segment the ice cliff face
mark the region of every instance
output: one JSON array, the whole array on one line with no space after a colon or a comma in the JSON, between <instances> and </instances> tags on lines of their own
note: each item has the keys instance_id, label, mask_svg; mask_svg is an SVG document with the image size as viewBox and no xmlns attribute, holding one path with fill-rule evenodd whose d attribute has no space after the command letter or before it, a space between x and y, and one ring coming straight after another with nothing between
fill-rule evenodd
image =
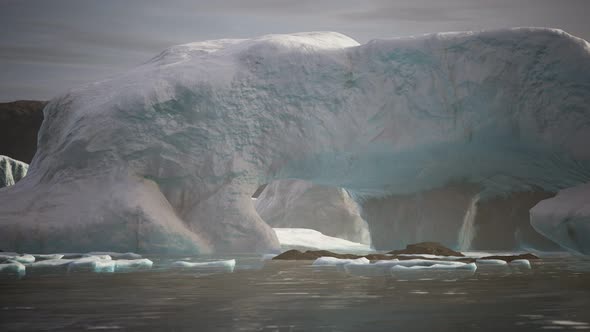
<instances>
[{"instance_id":1,"label":"ice cliff face","mask_svg":"<svg viewBox=\"0 0 590 332\"><path fill-rule=\"evenodd\" d=\"M477 33L450 33L398 39L372 41L362 45L338 33L312 33L267 36L249 40L221 40L175 46L137 68L114 78L80 87L51 101L44 111L45 119L40 132L38 150L30 166L29 175L9 190L0 191L0 241L12 250L87 250L203 252L214 251L266 251L279 249L275 233L257 214L250 197L259 185L276 179L293 178L346 188L360 201L382 196L418 193L461 181L479 186L481 198L514 191L542 190L551 192L590 181L590 79L590 48L587 42L555 29L515 29Z\"/></svg>"},{"instance_id":2,"label":"ice cliff face","mask_svg":"<svg viewBox=\"0 0 590 332\"><path fill-rule=\"evenodd\" d=\"M306 181L296 180L279 180L271 183L262 191L255 204L256 210L262 219L273 228L305 228L317 230L326 235L360 243L369 244L370 240L367 224L360 216L357 205L345 190L333 187L317 185Z\"/></svg>"},{"instance_id":3,"label":"ice cliff face","mask_svg":"<svg viewBox=\"0 0 590 332\"><path fill-rule=\"evenodd\" d=\"M0 188L11 186L20 180L27 174L28 166L27 164L17 160L4 156L0 155Z\"/></svg>"},{"instance_id":4,"label":"ice cliff face","mask_svg":"<svg viewBox=\"0 0 590 332\"><path fill-rule=\"evenodd\" d=\"M531 209L531 224L537 231L558 243L564 247L573 251L585 254L590 256L590 183L586 183L578 186L560 191L556 197L544 200Z\"/></svg>"}]
</instances>

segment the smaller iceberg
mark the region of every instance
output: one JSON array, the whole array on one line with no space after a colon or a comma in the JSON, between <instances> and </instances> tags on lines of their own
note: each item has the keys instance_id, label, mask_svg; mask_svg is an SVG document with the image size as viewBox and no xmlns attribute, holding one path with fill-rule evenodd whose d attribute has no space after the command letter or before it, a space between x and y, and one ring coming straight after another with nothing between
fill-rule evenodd
<instances>
[{"instance_id":1,"label":"smaller iceberg","mask_svg":"<svg viewBox=\"0 0 590 332\"><path fill-rule=\"evenodd\" d=\"M25 254L21 255L17 253L7 252L2 252L4 253L0 253L0 262L18 262L23 264L27 264L35 262L35 258L33 255Z\"/></svg>"},{"instance_id":2,"label":"smaller iceberg","mask_svg":"<svg viewBox=\"0 0 590 332\"><path fill-rule=\"evenodd\" d=\"M214 261L204 262L197 262L177 261L173 262L171 266L177 268L196 270L212 271L216 271L220 270L226 272L233 272L235 268L236 264L236 259L231 259L229 260Z\"/></svg>"},{"instance_id":3,"label":"smaller iceberg","mask_svg":"<svg viewBox=\"0 0 590 332\"><path fill-rule=\"evenodd\" d=\"M313 262L311 266L318 267L336 267L343 270L346 265L350 264L359 265L363 265L370 264L370 262L367 258L363 257L355 259L341 259L333 257L320 257Z\"/></svg>"},{"instance_id":4,"label":"smaller iceberg","mask_svg":"<svg viewBox=\"0 0 590 332\"><path fill-rule=\"evenodd\" d=\"M114 260L115 268L115 272L125 272L137 270L148 269L152 268L154 262L145 258L140 259L122 259Z\"/></svg>"},{"instance_id":5,"label":"smaller iceberg","mask_svg":"<svg viewBox=\"0 0 590 332\"><path fill-rule=\"evenodd\" d=\"M524 269L531 269L531 265L529 260L525 259L516 259L518 260L514 260L509 263L509 266L513 268Z\"/></svg>"},{"instance_id":6,"label":"smaller iceberg","mask_svg":"<svg viewBox=\"0 0 590 332\"><path fill-rule=\"evenodd\" d=\"M0 273L15 274L19 275L20 276L24 275L26 272L26 267L22 263L16 262L9 262L11 263L0 264Z\"/></svg>"},{"instance_id":7,"label":"smaller iceberg","mask_svg":"<svg viewBox=\"0 0 590 332\"><path fill-rule=\"evenodd\" d=\"M477 259L476 261L477 265L496 266L506 266L507 264L507 262L503 260L497 259Z\"/></svg>"}]
</instances>

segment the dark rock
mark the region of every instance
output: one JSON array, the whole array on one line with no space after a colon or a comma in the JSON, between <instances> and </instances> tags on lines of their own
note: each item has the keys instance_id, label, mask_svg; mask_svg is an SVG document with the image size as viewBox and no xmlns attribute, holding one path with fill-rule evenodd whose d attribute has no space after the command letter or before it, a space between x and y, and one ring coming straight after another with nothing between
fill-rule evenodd
<instances>
[{"instance_id":1,"label":"dark rock","mask_svg":"<svg viewBox=\"0 0 590 332\"><path fill-rule=\"evenodd\" d=\"M5 155L17 160L30 163L36 151L37 145L37 134L41 126L43 119L43 109L47 103L46 101L34 101L22 100L5 103L0 103L0 155Z\"/></svg>"},{"instance_id":2,"label":"dark rock","mask_svg":"<svg viewBox=\"0 0 590 332\"><path fill-rule=\"evenodd\" d=\"M423 242L419 243L406 245L406 249L399 250L395 250L388 253L389 254L397 255L408 254L423 254L443 256L455 256L464 257L464 255L460 252L455 251L440 244L435 242Z\"/></svg>"},{"instance_id":3,"label":"dark rock","mask_svg":"<svg viewBox=\"0 0 590 332\"><path fill-rule=\"evenodd\" d=\"M362 257L357 255L349 254L340 254L328 251L323 250L319 250L315 251L311 250L304 252L298 250L292 249L294 250L289 250L279 255L274 257L273 260L314 260L321 257L333 257L343 259L356 259Z\"/></svg>"}]
</instances>

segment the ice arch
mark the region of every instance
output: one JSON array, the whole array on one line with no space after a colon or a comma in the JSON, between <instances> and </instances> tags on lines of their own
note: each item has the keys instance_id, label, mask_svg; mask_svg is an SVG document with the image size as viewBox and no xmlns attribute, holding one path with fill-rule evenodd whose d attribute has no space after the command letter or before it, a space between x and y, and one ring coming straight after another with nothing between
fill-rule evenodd
<instances>
[{"instance_id":1,"label":"ice arch","mask_svg":"<svg viewBox=\"0 0 590 332\"><path fill-rule=\"evenodd\" d=\"M372 41L362 46L344 35L329 32L266 36L248 40L220 40L174 46L136 69L110 79L79 87L51 101L44 111L45 120L40 131L38 149L26 177L13 187L0 191L0 242L10 250L59 251L96 249L182 252L235 251L266 251L278 248L276 236L257 214L249 198L259 185L275 179L294 178L347 188L359 201L388 195L417 193L460 181L481 186L480 196L538 188L552 192L590 180L590 92L590 53L588 43L556 29L513 29L500 31L433 34L419 37Z\"/></svg>"}]
</instances>

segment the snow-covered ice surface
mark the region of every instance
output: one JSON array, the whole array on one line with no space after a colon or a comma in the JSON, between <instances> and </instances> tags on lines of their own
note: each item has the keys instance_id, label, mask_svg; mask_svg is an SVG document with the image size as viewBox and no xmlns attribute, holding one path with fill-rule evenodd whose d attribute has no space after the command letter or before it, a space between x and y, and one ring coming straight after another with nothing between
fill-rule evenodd
<instances>
[{"instance_id":1,"label":"snow-covered ice surface","mask_svg":"<svg viewBox=\"0 0 590 332\"><path fill-rule=\"evenodd\" d=\"M327 236L317 231L311 229L291 228L274 228L280 244L283 250L293 249L308 250L330 250L344 253L371 252L372 250L370 246L365 244L357 243L338 238Z\"/></svg>"},{"instance_id":2,"label":"snow-covered ice surface","mask_svg":"<svg viewBox=\"0 0 590 332\"><path fill-rule=\"evenodd\" d=\"M590 254L590 183L586 183L575 187L561 190L556 197L544 200L539 203L530 210L531 220L532 226L539 232L567 249L584 254Z\"/></svg>"},{"instance_id":3,"label":"snow-covered ice surface","mask_svg":"<svg viewBox=\"0 0 590 332\"><path fill-rule=\"evenodd\" d=\"M357 259L341 259L333 257L321 257L317 259L312 263L312 266L334 266L338 267L340 266L344 266L348 264L353 264L357 265L362 264L368 264L371 262L366 258L362 257Z\"/></svg>"},{"instance_id":4,"label":"snow-covered ice surface","mask_svg":"<svg viewBox=\"0 0 590 332\"><path fill-rule=\"evenodd\" d=\"M173 262L170 266L177 268L181 268L195 270L206 270L204 271L213 270L221 270L229 272L233 272L235 268L236 264L235 258L230 260L215 261L203 262L199 262L177 261Z\"/></svg>"},{"instance_id":5,"label":"snow-covered ice surface","mask_svg":"<svg viewBox=\"0 0 590 332\"><path fill-rule=\"evenodd\" d=\"M590 80L590 47L585 41L558 30L523 28L481 32L441 33L415 37L377 40L361 45L346 36L331 31L269 36L245 40L220 40L174 46L139 67L115 77L76 88L52 100L44 110L45 120L39 133L39 146L26 177L11 187L0 190L0 242L5 250L49 252L116 250L166 253L249 252L267 253L280 250L277 236L255 211L250 195L262 184L278 179L299 179L348 189L356 200L393 194L415 194L459 180L481 186L480 199L513 191L542 190L552 192L590 181ZM571 228L584 243L588 235L576 220ZM536 208L532 218L538 230L547 221ZM561 238L546 226L541 232L552 238ZM572 245L573 250L586 250Z\"/></svg>"},{"instance_id":6,"label":"snow-covered ice surface","mask_svg":"<svg viewBox=\"0 0 590 332\"><path fill-rule=\"evenodd\" d=\"M367 223L361 217L357 204L350 196L347 191L340 188L317 185L307 181L297 180L279 180L269 183L259 196L255 203L256 209L261 218L273 228L306 228L316 230L326 235L364 244L370 244L370 237Z\"/></svg>"}]
</instances>

